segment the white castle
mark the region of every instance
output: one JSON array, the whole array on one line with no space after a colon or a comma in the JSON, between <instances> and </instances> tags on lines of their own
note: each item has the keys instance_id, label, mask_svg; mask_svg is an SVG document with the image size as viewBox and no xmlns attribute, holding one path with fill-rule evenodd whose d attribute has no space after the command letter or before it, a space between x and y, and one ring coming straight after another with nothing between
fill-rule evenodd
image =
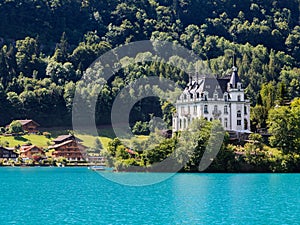
<instances>
[{"instance_id":1,"label":"white castle","mask_svg":"<svg viewBox=\"0 0 300 225\"><path fill-rule=\"evenodd\" d=\"M174 132L186 129L192 121L196 118L202 117L210 121L215 120L219 120L223 126L227 131L232 131L240 133L250 133L250 101L245 99L244 88L243 90L235 65L232 69L231 77L221 79L203 76L201 77L197 74L192 78L191 76L189 82L183 92L175 103L176 108L176 112L173 116L173 132Z\"/></svg>"}]
</instances>

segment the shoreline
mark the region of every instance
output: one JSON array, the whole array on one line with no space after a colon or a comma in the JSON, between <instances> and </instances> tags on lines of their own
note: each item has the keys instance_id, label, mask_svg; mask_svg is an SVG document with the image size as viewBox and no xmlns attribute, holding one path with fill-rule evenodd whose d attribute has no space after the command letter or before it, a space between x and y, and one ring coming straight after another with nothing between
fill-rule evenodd
<instances>
[{"instance_id":1,"label":"shoreline","mask_svg":"<svg viewBox=\"0 0 300 225\"><path fill-rule=\"evenodd\" d=\"M182 174L232 174L300 174L300 171L294 171L296 172L290 171L282 172L262 171L232 171L228 172L220 171L206 171L202 172L198 171L176 171L178 172L170 171L123 171L119 171L113 170L114 173L154 173L152 174L159 173L172 173L177 174L175 173ZM62 166L34 165L17 165L13 166L7 165L1 165L0 168L50 168L83 168L87 168L91 166L96 166L94 165L68 165ZM95 171L98 172L100 171Z\"/></svg>"}]
</instances>

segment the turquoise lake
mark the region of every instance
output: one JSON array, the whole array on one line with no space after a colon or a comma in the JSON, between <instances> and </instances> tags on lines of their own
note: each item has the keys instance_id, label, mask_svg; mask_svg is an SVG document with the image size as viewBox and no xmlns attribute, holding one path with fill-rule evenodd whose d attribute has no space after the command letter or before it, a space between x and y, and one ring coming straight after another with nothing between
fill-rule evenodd
<instances>
[{"instance_id":1,"label":"turquoise lake","mask_svg":"<svg viewBox=\"0 0 300 225\"><path fill-rule=\"evenodd\" d=\"M0 196L0 224L27 224L31 225L38 224L300 224L300 174L177 174L162 182L152 185L137 187L125 186L109 181L95 172L90 171L86 168L0 168L1 191ZM126 174L127 179L134 179L135 174ZM149 176L158 176L161 174L152 174Z\"/></svg>"}]
</instances>

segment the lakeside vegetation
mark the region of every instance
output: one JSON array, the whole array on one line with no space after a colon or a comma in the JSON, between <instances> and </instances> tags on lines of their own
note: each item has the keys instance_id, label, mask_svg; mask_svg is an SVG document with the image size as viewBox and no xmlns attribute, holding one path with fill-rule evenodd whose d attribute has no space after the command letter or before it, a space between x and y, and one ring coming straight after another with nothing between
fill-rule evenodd
<instances>
[{"instance_id":1,"label":"lakeside vegetation","mask_svg":"<svg viewBox=\"0 0 300 225\"><path fill-rule=\"evenodd\" d=\"M18 137L0 136L0 144L12 147L29 142L42 147L49 146L48 142L59 133L66 133L62 128L52 132L51 127L70 126L73 100L76 85L80 85L80 79L85 72L88 76L92 71L85 71L93 61L102 54L116 47L138 40L165 40L181 44L203 59L217 77L225 77L232 66L232 56L235 51L238 72L251 104L251 130L255 132L264 131L270 133L270 138L263 139L258 135L251 135L250 142L237 145L230 145L225 138L222 149L210 169L218 171L239 171L244 169L254 171L299 171L300 138L299 109L300 101L295 98L300 97L300 47L299 0L270 0L266 1L250 0L210 0L206 1L196 0L137 0L81 1L11 0L0 3L0 97L0 124L2 128L14 119L29 118L36 120L51 133L52 137L24 135ZM116 140L109 129L100 131L101 146L114 156L111 160L120 170L128 165L139 165L148 167L153 163L161 160L170 154L178 138L165 139L158 133L148 137L149 131L153 128L149 122L152 117L162 117L170 129L174 108L169 102L156 98L146 98L135 104L130 115L130 125L134 134L139 135L135 140ZM115 98L126 85L138 78L156 75L174 80L179 86L184 87L188 81L188 74L163 62L147 62L133 64L118 71L113 78L104 84L99 95L95 114L97 125L109 125L111 118L110 111ZM194 171L207 137L205 133L199 133L199 140L204 141L198 145L199 153L183 170ZM97 138L85 133L77 136L88 146L93 146ZM168 61L187 67L191 66L183 59L173 55ZM89 93L91 99L101 86L97 86L92 90L82 87L82 93ZM147 52L128 60L137 60L144 56L150 59L157 57ZM128 146L138 153L134 157L125 151ZM160 143L153 145L155 139ZM212 125L208 121L205 127ZM144 91L142 86L139 91Z\"/></svg>"}]
</instances>

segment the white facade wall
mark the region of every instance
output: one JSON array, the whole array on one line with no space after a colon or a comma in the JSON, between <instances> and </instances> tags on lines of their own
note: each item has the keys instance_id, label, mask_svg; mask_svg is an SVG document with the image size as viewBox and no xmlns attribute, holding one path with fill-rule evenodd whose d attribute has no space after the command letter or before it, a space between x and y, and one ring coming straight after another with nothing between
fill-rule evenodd
<instances>
[{"instance_id":1,"label":"white facade wall","mask_svg":"<svg viewBox=\"0 0 300 225\"><path fill-rule=\"evenodd\" d=\"M225 95L221 98L208 98L205 100L202 98L197 98L195 94L191 100L189 94L183 93L177 101L176 104L176 113L173 117L173 130L174 132L182 130L187 129L189 125L193 119L202 117L210 121L215 120L219 120L223 126L225 130L242 131L246 130L250 132L250 105L249 101L244 99L244 90L240 88L241 89L230 89L229 87L228 92L228 98L226 99ZM184 99L184 95L187 95L186 99ZM207 111L204 110L207 108Z\"/></svg>"}]
</instances>

